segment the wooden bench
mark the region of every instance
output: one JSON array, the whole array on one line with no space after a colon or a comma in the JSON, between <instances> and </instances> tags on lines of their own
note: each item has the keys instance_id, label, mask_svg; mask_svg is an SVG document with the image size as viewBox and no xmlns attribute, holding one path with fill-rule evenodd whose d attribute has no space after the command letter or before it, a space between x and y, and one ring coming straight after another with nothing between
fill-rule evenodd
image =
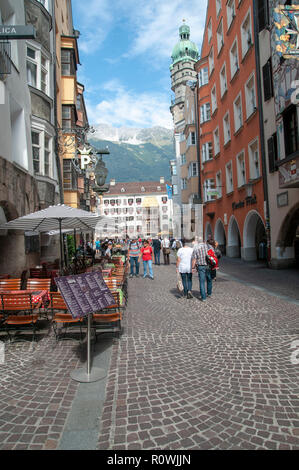
<instances>
[{"instance_id":1,"label":"wooden bench","mask_svg":"<svg viewBox=\"0 0 299 470\"><path fill-rule=\"evenodd\" d=\"M14 279L8 278L10 279L0 279L0 290L20 290L21 286L21 279L19 278Z\"/></svg>"}]
</instances>

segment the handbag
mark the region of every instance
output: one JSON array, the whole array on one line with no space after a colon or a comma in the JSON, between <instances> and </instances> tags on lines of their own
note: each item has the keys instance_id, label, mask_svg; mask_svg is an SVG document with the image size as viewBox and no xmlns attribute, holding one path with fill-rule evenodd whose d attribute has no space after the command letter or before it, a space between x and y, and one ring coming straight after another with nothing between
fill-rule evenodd
<instances>
[{"instance_id":1,"label":"handbag","mask_svg":"<svg viewBox=\"0 0 299 470\"><path fill-rule=\"evenodd\" d=\"M180 293L181 292L184 290L184 289L180 273L178 271L177 273L177 287Z\"/></svg>"},{"instance_id":2,"label":"handbag","mask_svg":"<svg viewBox=\"0 0 299 470\"><path fill-rule=\"evenodd\" d=\"M170 248L163 248L163 253L166 254L170 254Z\"/></svg>"}]
</instances>

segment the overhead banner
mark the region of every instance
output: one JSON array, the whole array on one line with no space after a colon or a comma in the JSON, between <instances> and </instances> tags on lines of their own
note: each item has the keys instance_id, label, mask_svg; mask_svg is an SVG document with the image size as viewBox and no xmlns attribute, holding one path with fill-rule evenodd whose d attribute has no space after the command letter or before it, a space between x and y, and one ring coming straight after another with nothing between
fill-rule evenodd
<instances>
[{"instance_id":1,"label":"overhead banner","mask_svg":"<svg viewBox=\"0 0 299 470\"><path fill-rule=\"evenodd\" d=\"M115 304L115 299L107 286L100 271L87 273L77 275L65 276L55 278L55 281L60 292L73 318L77 319L88 315L89 314L98 312L107 307Z\"/></svg>"}]
</instances>

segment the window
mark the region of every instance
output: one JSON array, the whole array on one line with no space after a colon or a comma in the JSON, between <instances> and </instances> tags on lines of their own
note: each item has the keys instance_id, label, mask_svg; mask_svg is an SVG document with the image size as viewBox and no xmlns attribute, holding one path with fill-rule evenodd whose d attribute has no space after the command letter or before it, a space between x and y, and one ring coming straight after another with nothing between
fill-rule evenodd
<instances>
[{"instance_id":1,"label":"window","mask_svg":"<svg viewBox=\"0 0 299 470\"><path fill-rule=\"evenodd\" d=\"M43 130L32 129L31 133L32 145L33 167L34 173L51 177L52 167L52 137Z\"/></svg>"},{"instance_id":2,"label":"window","mask_svg":"<svg viewBox=\"0 0 299 470\"><path fill-rule=\"evenodd\" d=\"M216 0L216 11L217 17L218 17L221 10L221 0Z\"/></svg>"},{"instance_id":3,"label":"window","mask_svg":"<svg viewBox=\"0 0 299 470\"><path fill-rule=\"evenodd\" d=\"M27 45L26 52L27 56L26 59L27 81L29 85L38 89L48 94L49 82L49 76L48 72L49 68L49 61L47 57L41 50L34 47L30 45Z\"/></svg>"},{"instance_id":4,"label":"window","mask_svg":"<svg viewBox=\"0 0 299 470\"><path fill-rule=\"evenodd\" d=\"M217 198L221 198L222 196L222 174L220 170L216 175L216 186L217 194L218 192Z\"/></svg>"},{"instance_id":5,"label":"window","mask_svg":"<svg viewBox=\"0 0 299 470\"><path fill-rule=\"evenodd\" d=\"M40 138L40 133L38 132L33 131L31 132L32 142L32 147L33 163L33 167L34 173L40 173L40 163L41 157Z\"/></svg>"},{"instance_id":6,"label":"window","mask_svg":"<svg viewBox=\"0 0 299 470\"><path fill-rule=\"evenodd\" d=\"M235 132L236 132L242 127L243 123L242 104L241 94L240 93L234 102L234 114Z\"/></svg>"},{"instance_id":7,"label":"window","mask_svg":"<svg viewBox=\"0 0 299 470\"><path fill-rule=\"evenodd\" d=\"M212 19L210 18L207 29L208 33L208 41L210 44L210 42L212 38Z\"/></svg>"},{"instance_id":8,"label":"window","mask_svg":"<svg viewBox=\"0 0 299 470\"><path fill-rule=\"evenodd\" d=\"M201 106L200 107L200 123L203 123L210 120L211 119L210 104L211 103L206 103Z\"/></svg>"},{"instance_id":9,"label":"window","mask_svg":"<svg viewBox=\"0 0 299 470\"><path fill-rule=\"evenodd\" d=\"M175 184L172 186L173 190L173 195L178 195L178 189L176 184Z\"/></svg>"},{"instance_id":10,"label":"window","mask_svg":"<svg viewBox=\"0 0 299 470\"><path fill-rule=\"evenodd\" d=\"M208 60L209 62L209 74L210 76L214 69L214 55L213 46L210 51Z\"/></svg>"},{"instance_id":11,"label":"window","mask_svg":"<svg viewBox=\"0 0 299 470\"><path fill-rule=\"evenodd\" d=\"M227 8L227 28L229 29L232 22L235 17L235 0L229 0L227 3L226 10Z\"/></svg>"},{"instance_id":12,"label":"window","mask_svg":"<svg viewBox=\"0 0 299 470\"><path fill-rule=\"evenodd\" d=\"M284 135L285 147L285 155L286 157L294 153L299 150L298 126L297 115L297 109L295 105L291 105L283 114Z\"/></svg>"},{"instance_id":13,"label":"window","mask_svg":"<svg viewBox=\"0 0 299 470\"><path fill-rule=\"evenodd\" d=\"M220 142L219 133L219 129L218 127L214 130L213 134L214 140L214 156L217 156L220 152Z\"/></svg>"},{"instance_id":14,"label":"window","mask_svg":"<svg viewBox=\"0 0 299 470\"><path fill-rule=\"evenodd\" d=\"M269 59L262 69L263 75L263 81L264 97L264 101L266 101L270 99L273 95L273 89L272 74L272 70L271 59Z\"/></svg>"},{"instance_id":15,"label":"window","mask_svg":"<svg viewBox=\"0 0 299 470\"><path fill-rule=\"evenodd\" d=\"M272 173L276 171L278 169L276 165L278 158L277 138L277 134L275 132L268 140L267 142L268 154L269 172Z\"/></svg>"},{"instance_id":16,"label":"window","mask_svg":"<svg viewBox=\"0 0 299 470\"><path fill-rule=\"evenodd\" d=\"M269 24L269 13L268 0L258 0L258 30L259 32L266 28Z\"/></svg>"},{"instance_id":17,"label":"window","mask_svg":"<svg viewBox=\"0 0 299 470\"><path fill-rule=\"evenodd\" d=\"M206 202L211 201L215 199L215 194L214 179L209 179L205 180L203 185L204 191L204 202Z\"/></svg>"},{"instance_id":18,"label":"window","mask_svg":"<svg viewBox=\"0 0 299 470\"><path fill-rule=\"evenodd\" d=\"M231 75L231 79L232 79L239 69L238 50L237 43L237 39L235 39L235 40L232 47L230 51L230 61Z\"/></svg>"},{"instance_id":19,"label":"window","mask_svg":"<svg viewBox=\"0 0 299 470\"><path fill-rule=\"evenodd\" d=\"M187 178L181 178L181 189L183 190L187 188Z\"/></svg>"},{"instance_id":20,"label":"window","mask_svg":"<svg viewBox=\"0 0 299 470\"><path fill-rule=\"evenodd\" d=\"M232 162L230 161L226 166L226 192L229 193L233 191L233 177Z\"/></svg>"},{"instance_id":21,"label":"window","mask_svg":"<svg viewBox=\"0 0 299 470\"><path fill-rule=\"evenodd\" d=\"M255 179L260 177L259 155L258 142L258 140L255 140L253 143L249 144L249 153L250 173L250 179Z\"/></svg>"},{"instance_id":22,"label":"window","mask_svg":"<svg viewBox=\"0 0 299 470\"><path fill-rule=\"evenodd\" d=\"M227 90L227 86L226 69L226 65L225 62L221 70L220 75L220 82L221 96L222 98Z\"/></svg>"},{"instance_id":23,"label":"window","mask_svg":"<svg viewBox=\"0 0 299 470\"><path fill-rule=\"evenodd\" d=\"M198 166L197 162L193 162L189 164L188 171L188 178L194 177L198 176Z\"/></svg>"},{"instance_id":24,"label":"window","mask_svg":"<svg viewBox=\"0 0 299 470\"><path fill-rule=\"evenodd\" d=\"M213 157L213 153L212 142L207 142L203 144L202 144L201 148L202 152L201 154L202 156L202 163L203 163L212 159Z\"/></svg>"},{"instance_id":25,"label":"window","mask_svg":"<svg viewBox=\"0 0 299 470\"><path fill-rule=\"evenodd\" d=\"M183 154L181 156L181 165L186 164L186 156L187 155Z\"/></svg>"},{"instance_id":26,"label":"window","mask_svg":"<svg viewBox=\"0 0 299 470\"><path fill-rule=\"evenodd\" d=\"M62 105L62 128L66 130L75 128L76 124L75 114L73 106L69 105Z\"/></svg>"},{"instance_id":27,"label":"window","mask_svg":"<svg viewBox=\"0 0 299 470\"><path fill-rule=\"evenodd\" d=\"M196 141L195 132L194 133L193 131L189 133L187 141L187 145L188 147L191 146L196 145Z\"/></svg>"},{"instance_id":28,"label":"window","mask_svg":"<svg viewBox=\"0 0 299 470\"><path fill-rule=\"evenodd\" d=\"M64 159L63 162L63 185L64 189L69 190L67 189L72 190L77 189L77 174L71 159Z\"/></svg>"},{"instance_id":29,"label":"window","mask_svg":"<svg viewBox=\"0 0 299 470\"><path fill-rule=\"evenodd\" d=\"M215 84L212 89L211 92L211 98L212 110L212 114L216 111L217 107L217 103L216 88L216 84Z\"/></svg>"},{"instance_id":30,"label":"window","mask_svg":"<svg viewBox=\"0 0 299 470\"><path fill-rule=\"evenodd\" d=\"M177 174L177 169L176 165L171 165L171 174L172 176L176 176Z\"/></svg>"},{"instance_id":31,"label":"window","mask_svg":"<svg viewBox=\"0 0 299 470\"><path fill-rule=\"evenodd\" d=\"M224 144L226 144L231 140L230 129L229 113L227 112L223 119L223 124L224 140Z\"/></svg>"},{"instance_id":32,"label":"window","mask_svg":"<svg viewBox=\"0 0 299 470\"><path fill-rule=\"evenodd\" d=\"M199 80L199 85L200 87L204 85L208 84L209 78L208 71L208 67L203 67L205 68L200 69L198 76Z\"/></svg>"},{"instance_id":33,"label":"window","mask_svg":"<svg viewBox=\"0 0 299 470\"><path fill-rule=\"evenodd\" d=\"M74 56L74 50L72 49L61 49L61 75L64 76L70 76L75 75L76 68Z\"/></svg>"},{"instance_id":34,"label":"window","mask_svg":"<svg viewBox=\"0 0 299 470\"><path fill-rule=\"evenodd\" d=\"M242 56L243 58L253 43L252 42L251 20L251 15L249 10L246 17L241 26L241 34L242 52Z\"/></svg>"},{"instance_id":35,"label":"window","mask_svg":"<svg viewBox=\"0 0 299 470\"><path fill-rule=\"evenodd\" d=\"M237 171L238 187L242 187L246 182L246 176L245 159L245 155L243 150L242 152L237 155Z\"/></svg>"},{"instance_id":36,"label":"window","mask_svg":"<svg viewBox=\"0 0 299 470\"><path fill-rule=\"evenodd\" d=\"M218 54L219 54L224 44L223 35L223 19L221 19L220 23L217 29L217 46Z\"/></svg>"},{"instance_id":37,"label":"window","mask_svg":"<svg viewBox=\"0 0 299 470\"><path fill-rule=\"evenodd\" d=\"M256 111L256 99L255 86L255 82L254 75L252 75L247 82L245 86L245 90L246 110L246 118L248 118L252 113Z\"/></svg>"}]
</instances>

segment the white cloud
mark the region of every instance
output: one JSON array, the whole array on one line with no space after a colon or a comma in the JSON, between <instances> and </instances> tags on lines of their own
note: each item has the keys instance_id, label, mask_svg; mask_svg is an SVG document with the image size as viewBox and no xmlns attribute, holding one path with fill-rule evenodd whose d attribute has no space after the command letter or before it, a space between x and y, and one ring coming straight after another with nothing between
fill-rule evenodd
<instances>
[{"instance_id":1,"label":"white cloud","mask_svg":"<svg viewBox=\"0 0 299 470\"><path fill-rule=\"evenodd\" d=\"M184 18L191 29L191 39L199 45L201 44L204 26L207 0L189 0L185 2L178 0L128 0L112 0L89 0L88 5L80 0L72 0L79 13L80 22L78 26L82 33L79 43L80 49L87 54L91 54L100 49L103 42L112 31L122 23L127 23L128 36L131 41L130 49L123 52L123 58L143 55L156 60L169 58L174 45L179 38L178 30Z\"/></svg>"},{"instance_id":2,"label":"white cloud","mask_svg":"<svg viewBox=\"0 0 299 470\"><path fill-rule=\"evenodd\" d=\"M172 128L172 120L169 108L168 94L150 93L145 92L137 94L127 89L120 84L118 80L111 80L103 85L103 89L107 92L107 97L99 103L95 105L87 99L86 104L90 124L95 126L103 122L116 127L124 126L129 127L147 127L160 126L168 128Z\"/></svg>"}]
</instances>

